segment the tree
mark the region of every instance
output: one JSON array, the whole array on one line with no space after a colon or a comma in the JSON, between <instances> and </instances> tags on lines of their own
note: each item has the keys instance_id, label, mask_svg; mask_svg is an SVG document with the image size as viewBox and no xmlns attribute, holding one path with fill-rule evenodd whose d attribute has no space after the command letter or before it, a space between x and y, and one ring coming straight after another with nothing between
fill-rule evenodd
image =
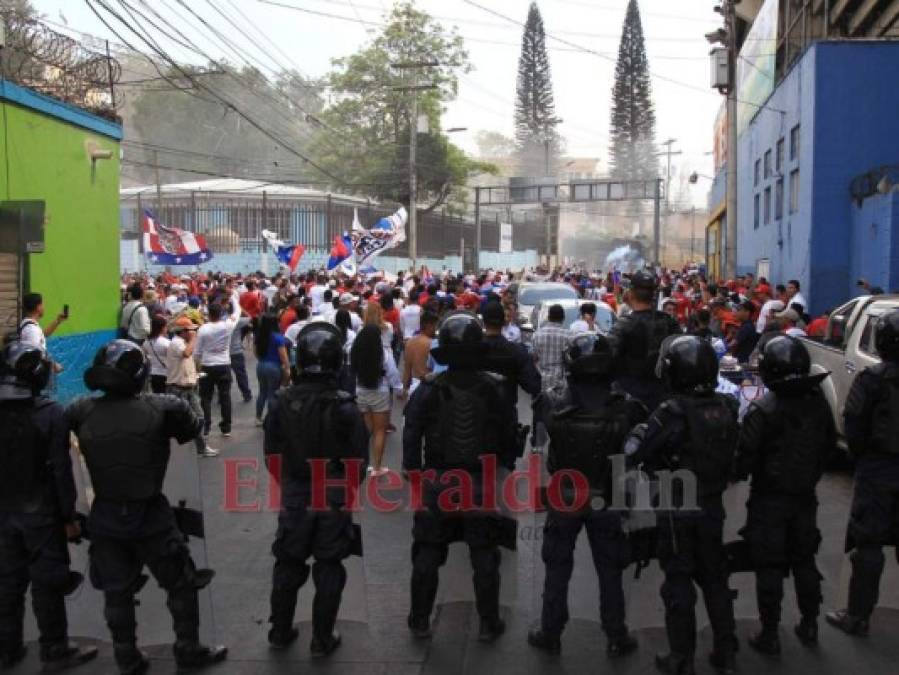
<instances>
[{"instance_id":1,"label":"tree","mask_svg":"<svg viewBox=\"0 0 899 675\"><path fill-rule=\"evenodd\" d=\"M512 156L516 151L516 145L514 140L498 132L493 131L481 130L476 135L475 141L478 147L480 157L488 158L504 158Z\"/></svg>"},{"instance_id":2,"label":"tree","mask_svg":"<svg viewBox=\"0 0 899 675\"><path fill-rule=\"evenodd\" d=\"M629 0L622 32L615 72L615 81L612 94L610 164L613 177L630 180L649 179L658 177L658 163L655 144L655 114L652 100L651 83L642 27L637 0Z\"/></svg>"},{"instance_id":3,"label":"tree","mask_svg":"<svg viewBox=\"0 0 899 675\"><path fill-rule=\"evenodd\" d=\"M536 2L531 2L524 30L518 69L515 115L515 137L519 170L524 176L541 176L554 173L558 165L558 157L560 153L560 140L556 128L560 121L556 116L550 66L546 49L543 21Z\"/></svg>"},{"instance_id":4,"label":"tree","mask_svg":"<svg viewBox=\"0 0 899 675\"><path fill-rule=\"evenodd\" d=\"M454 31L446 31L427 14L417 9L412 2L402 2L394 6L382 30L371 42L352 55L336 60L328 81L337 100L323 112L316 152L319 161L333 173L346 178L347 183L377 199L409 203L409 144L411 124L411 95L418 96L420 114L428 119L428 133L418 133L416 158L419 203L428 203L424 210L429 211L447 203L451 208L463 207L467 179L479 173L496 171L491 165L473 160L441 133L440 121L444 103L456 96L458 88L457 73L471 70L461 37ZM407 87L433 85L433 89L410 92ZM432 66L396 68L420 63L437 63Z\"/></svg>"}]
</instances>

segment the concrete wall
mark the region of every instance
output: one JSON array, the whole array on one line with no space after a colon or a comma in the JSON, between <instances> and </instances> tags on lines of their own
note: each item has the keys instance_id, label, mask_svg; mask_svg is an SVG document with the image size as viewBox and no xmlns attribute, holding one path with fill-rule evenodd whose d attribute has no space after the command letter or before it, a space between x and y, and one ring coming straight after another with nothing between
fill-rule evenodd
<instances>
[{"instance_id":1,"label":"concrete wall","mask_svg":"<svg viewBox=\"0 0 899 675\"><path fill-rule=\"evenodd\" d=\"M857 292L855 283L858 278L862 277L888 292L899 289L899 192L894 192L888 195L877 194L864 200L861 205L853 204L851 208L851 235L849 277L850 286L846 291L851 295Z\"/></svg>"},{"instance_id":2,"label":"concrete wall","mask_svg":"<svg viewBox=\"0 0 899 675\"><path fill-rule=\"evenodd\" d=\"M849 187L853 178L877 166L899 163L899 88L890 85L889 74L899 71L899 42L822 42L814 44L793 67L741 137L739 144L739 211L738 272L754 271L758 259L769 257L772 281L784 281L794 278L800 280L813 313L838 304L854 294L855 275L850 260L866 261L864 252L854 252L852 247L866 241L864 233L855 233ZM754 196L759 193L763 205L765 187L770 187L774 196L777 175L754 184L754 163L771 149L773 166L778 139L785 138L783 218L775 219L773 204L771 222L754 227ZM796 213L789 214L789 191L790 171L800 170L799 208ZM800 151L796 160L789 160L790 131L798 124L800 128Z\"/></svg>"},{"instance_id":3,"label":"concrete wall","mask_svg":"<svg viewBox=\"0 0 899 675\"><path fill-rule=\"evenodd\" d=\"M43 293L48 321L68 303L71 316L48 342L51 355L65 367L58 384L60 391L69 397L81 390L81 375L97 346L111 334L115 327L119 305L119 152L120 126L76 108L7 82L0 81L0 105L6 142L0 148L0 200L39 200L45 202L45 252L28 255L26 290ZM89 152L92 147L111 152L111 159L91 162Z\"/></svg>"}]
</instances>

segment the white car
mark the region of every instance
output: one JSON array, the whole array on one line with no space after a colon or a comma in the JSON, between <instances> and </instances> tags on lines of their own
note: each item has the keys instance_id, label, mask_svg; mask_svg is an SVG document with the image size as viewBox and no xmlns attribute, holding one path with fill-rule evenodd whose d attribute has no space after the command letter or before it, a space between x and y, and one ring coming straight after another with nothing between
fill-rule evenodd
<instances>
[{"instance_id":1,"label":"white car","mask_svg":"<svg viewBox=\"0 0 899 675\"><path fill-rule=\"evenodd\" d=\"M530 319L521 326L522 334L522 341L526 344L530 344L533 335L548 319L549 307L557 304L562 306L565 314L562 324L563 328L570 328L573 323L581 317L580 310L582 305L590 303L595 304L597 312L595 319L599 334L608 335L617 319L616 315L611 306L603 302L580 299L555 299L540 303L532 310Z\"/></svg>"},{"instance_id":2,"label":"white car","mask_svg":"<svg viewBox=\"0 0 899 675\"><path fill-rule=\"evenodd\" d=\"M577 291L570 285L559 282L522 282L515 287L514 294L518 308L520 324L530 321L532 312L537 305L550 301L561 300L578 300Z\"/></svg>"}]
</instances>

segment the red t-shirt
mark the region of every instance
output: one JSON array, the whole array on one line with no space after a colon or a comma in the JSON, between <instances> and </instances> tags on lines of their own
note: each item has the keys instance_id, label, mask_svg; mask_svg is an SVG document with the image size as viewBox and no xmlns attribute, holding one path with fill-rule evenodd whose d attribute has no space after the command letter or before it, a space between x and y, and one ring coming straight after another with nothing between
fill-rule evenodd
<instances>
[{"instance_id":1,"label":"red t-shirt","mask_svg":"<svg viewBox=\"0 0 899 675\"><path fill-rule=\"evenodd\" d=\"M825 334L827 326L829 321L829 317L820 317L815 319L810 322L806 330L808 336L813 337L823 337Z\"/></svg>"},{"instance_id":2,"label":"red t-shirt","mask_svg":"<svg viewBox=\"0 0 899 675\"><path fill-rule=\"evenodd\" d=\"M280 329L282 334L286 331L289 326L296 322L297 317L296 310L292 307L288 307L281 315L279 321Z\"/></svg>"}]
</instances>

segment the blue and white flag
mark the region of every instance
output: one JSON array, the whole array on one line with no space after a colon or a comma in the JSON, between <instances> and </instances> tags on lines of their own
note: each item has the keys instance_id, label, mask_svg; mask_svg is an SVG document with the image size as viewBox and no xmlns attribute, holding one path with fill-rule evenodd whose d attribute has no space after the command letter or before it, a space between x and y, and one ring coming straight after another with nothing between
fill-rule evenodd
<instances>
[{"instance_id":1,"label":"blue and white flag","mask_svg":"<svg viewBox=\"0 0 899 675\"><path fill-rule=\"evenodd\" d=\"M149 210L145 210L141 219L144 253L151 264L172 266L173 265L197 265L208 262L212 259L213 255L207 244L204 236L176 228L165 226L157 222Z\"/></svg>"},{"instance_id":2,"label":"blue and white flag","mask_svg":"<svg viewBox=\"0 0 899 675\"><path fill-rule=\"evenodd\" d=\"M354 211L353 229L352 233L356 263L361 267L383 252L393 248L406 239L405 227L408 216L406 209L402 206L397 212L390 216L381 219L369 229L365 229L358 220L358 213Z\"/></svg>"}]
</instances>

